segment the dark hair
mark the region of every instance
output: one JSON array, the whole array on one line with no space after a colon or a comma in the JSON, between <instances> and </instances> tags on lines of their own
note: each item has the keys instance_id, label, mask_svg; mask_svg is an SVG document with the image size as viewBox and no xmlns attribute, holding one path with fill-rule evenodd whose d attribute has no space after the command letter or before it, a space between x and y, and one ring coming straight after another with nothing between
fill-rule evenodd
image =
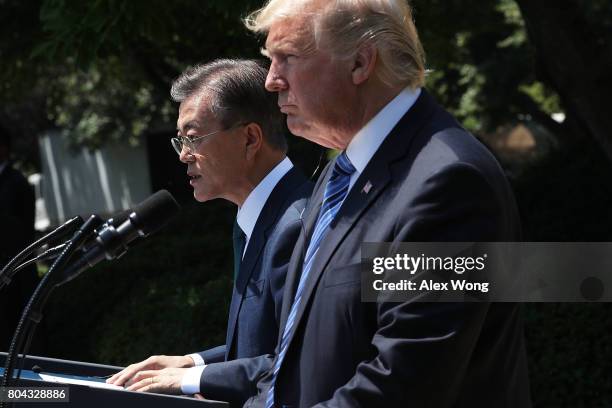
<instances>
[{"instance_id":1,"label":"dark hair","mask_svg":"<svg viewBox=\"0 0 612 408\"><path fill-rule=\"evenodd\" d=\"M270 146L283 151L287 150L285 117L280 111L277 104L277 94L266 91L265 84L268 69L263 61L242 59L219 59L209 63L188 67L177 79L173 81L170 93L173 100L179 103L197 93L209 92L211 96L210 111L221 123L225 128L236 124L254 122L260 125L263 131L264 138Z\"/></svg>"},{"instance_id":2,"label":"dark hair","mask_svg":"<svg viewBox=\"0 0 612 408\"><path fill-rule=\"evenodd\" d=\"M12 141L11 136L7 128L6 128L0 124L0 146L6 147L7 151L10 151L12 146Z\"/></svg>"}]
</instances>

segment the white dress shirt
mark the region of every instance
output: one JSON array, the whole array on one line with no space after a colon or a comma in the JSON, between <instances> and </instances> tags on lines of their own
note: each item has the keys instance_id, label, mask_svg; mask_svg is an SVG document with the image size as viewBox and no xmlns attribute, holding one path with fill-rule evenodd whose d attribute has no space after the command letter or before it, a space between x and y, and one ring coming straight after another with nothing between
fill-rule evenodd
<instances>
[{"instance_id":1,"label":"white dress shirt","mask_svg":"<svg viewBox=\"0 0 612 408\"><path fill-rule=\"evenodd\" d=\"M279 181L292 169L293 165L289 158L285 157L282 161L275 166L249 194L243 204L238 210L236 220L239 226L245 234L246 238L243 253L243 257L247 248L258 218L266 202ZM200 392L200 379L206 365L202 357L198 353L187 355L193 359L195 366L188 369L181 381L181 391L187 395L195 394Z\"/></svg>"},{"instance_id":2,"label":"white dress shirt","mask_svg":"<svg viewBox=\"0 0 612 408\"><path fill-rule=\"evenodd\" d=\"M243 257L246 250L258 218L266 202L273 190L281 179L292 169L293 165L289 158L285 157L282 161L275 166L251 192L247 197L243 204L238 210L236 220L241 230L245 233L246 239L243 253Z\"/></svg>"},{"instance_id":3,"label":"white dress shirt","mask_svg":"<svg viewBox=\"0 0 612 408\"><path fill-rule=\"evenodd\" d=\"M349 184L349 192L375 153L386 138L393 128L415 103L421 92L421 88L412 91L410 88L405 88L368 122L352 139L346 149L347 156L356 170L351 176Z\"/></svg>"}]
</instances>

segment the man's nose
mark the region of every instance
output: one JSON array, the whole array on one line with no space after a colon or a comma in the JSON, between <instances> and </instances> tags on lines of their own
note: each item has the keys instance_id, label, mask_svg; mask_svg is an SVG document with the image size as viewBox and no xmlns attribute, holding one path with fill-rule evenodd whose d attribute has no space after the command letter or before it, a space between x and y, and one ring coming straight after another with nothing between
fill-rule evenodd
<instances>
[{"instance_id":1,"label":"man's nose","mask_svg":"<svg viewBox=\"0 0 612 408\"><path fill-rule=\"evenodd\" d=\"M270 67L270 69L266 78L265 87L268 91L273 92L279 92L288 89L288 84L285 78L282 76L275 63L273 62Z\"/></svg>"},{"instance_id":2,"label":"man's nose","mask_svg":"<svg viewBox=\"0 0 612 408\"><path fill-rule=\"evenodd\" d=\"M184 163L188 163L192 161L193 161L193 156L190 151L189 148L184 145L183 144L181 151L179 155L179 160Z\"/></svg>"}]
</instances>

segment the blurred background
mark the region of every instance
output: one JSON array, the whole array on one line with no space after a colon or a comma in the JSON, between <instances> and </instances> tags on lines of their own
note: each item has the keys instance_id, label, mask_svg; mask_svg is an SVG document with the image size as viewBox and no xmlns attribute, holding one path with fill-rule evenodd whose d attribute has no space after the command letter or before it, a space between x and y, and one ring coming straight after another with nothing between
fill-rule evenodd
<instances>
[{"instance_id":1,"label":"blurred background","mask_svg":"<svg viewBox=\"0 0 612 408\"><path fill-rule=\"evenodd\" d=\"M77 214L113 214L136 203L162 187L169 190L182 204L182 212L169 226L116 262L99 265L54 293L46 308L44 320L37 334L36 353L59 358L122 365L156 354L185 354L224 342L232 270L231 227L236 208L219 200L203 204L195 203L184 169L168 142L175 132L177 106L169 99L169 84L186 66L221 57L257 57L264 40L245 31L239 19L263 3L259 1L117 0L0 0L0 125L11 133L13 165L26 175L36 192L36 227L38 235ZM526 241L612 241L612 111L608 102L612 93L612 3L608 0L489 0L414 0L415 20L427 54L428 90L497 155L512 183L519 203ZM525 312L532 395L535 407L612 407L612 309L608 303L550 304L526 304ZM315 169L322 150L290 135L290 157L309 174ZM37 274L45 274L46 266L40 265Z\"/></svg>"}]
</instances>

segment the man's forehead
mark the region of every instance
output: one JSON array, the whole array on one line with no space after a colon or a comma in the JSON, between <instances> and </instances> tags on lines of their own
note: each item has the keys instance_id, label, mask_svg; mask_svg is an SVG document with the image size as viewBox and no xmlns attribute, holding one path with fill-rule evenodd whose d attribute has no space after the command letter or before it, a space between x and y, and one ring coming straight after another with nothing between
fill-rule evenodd
<instances>
[{"instance_id":1,"label":"man's forehead","mask_svg":"<svg viewBox=\"0 0 612 408\"><path fill-rule=\"evenodd\" d=\"M286 48L297 48L301 49L309 47L314 40L312 25L310 21L302 16L297 16L293 17L288 17L278 21L271 26L266 39L265 48L270 52L281 51Z\"/></svg>"},{"instance_id":2,"label":"man's forehead","mask_svg":"<svg viewBox=\"0 0 612 408\"><path fill-rule=\"evenodd\" d=\"M179 115L177 119L177 129L180 130L190 128L194 128L203 126L203 124L212 121L210 110L210 98L208 98L203 94L196 94L185 99L179 106Z\"/></svg>"}]
</instances>

